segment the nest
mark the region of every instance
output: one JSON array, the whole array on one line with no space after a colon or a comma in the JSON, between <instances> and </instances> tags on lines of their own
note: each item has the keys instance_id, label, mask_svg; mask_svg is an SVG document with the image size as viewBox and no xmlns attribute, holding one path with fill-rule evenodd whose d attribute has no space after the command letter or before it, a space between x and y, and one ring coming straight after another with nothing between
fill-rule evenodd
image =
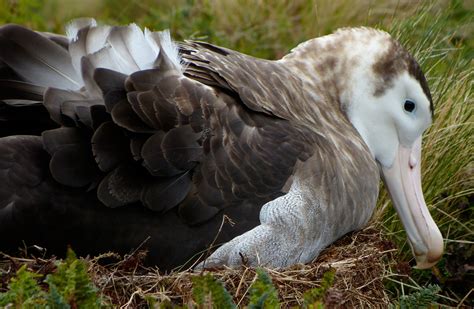
<instances>
[{"instance_id":1,"label":"nest","mask_svg":"<svg viewBox=\"0 0 474 309\"><path fill-rule=\"evenodd\" d=\"M265 268L278 292L282 307L302 306L304 292L320 286L322 275L331 268L335 270L334 284L326 291L323 300L326 307L386 307L390 300L384 289L383 280L385 271L384 260L389 258L395 250L391 243L383 239L379 230L373 227L368 228L347 235L322 252L316 260L306 265L299 265L279 270ZM156 268L144 266L142 262L147 252L138 252L123 257L110 253L92 258L85 258L92 280L106 299L116 306L134 308L147 306L147 299L152 298L156 301L188 306L195 305L192 296L192 278L209 272L223 283L239 307L245 307L250 287L257 277L255 269L243 266L240 270L227 268L201 272L188 270L163 274ZM0 269L3 269L1 287L6 287L10 278L22 264L28 264L29 268L38 273L45 275L55 270L55 258L19 258L3 255L0 261ZM111 259L116 259L113 263L103 263Z\"/></svg>"}]
</instances>

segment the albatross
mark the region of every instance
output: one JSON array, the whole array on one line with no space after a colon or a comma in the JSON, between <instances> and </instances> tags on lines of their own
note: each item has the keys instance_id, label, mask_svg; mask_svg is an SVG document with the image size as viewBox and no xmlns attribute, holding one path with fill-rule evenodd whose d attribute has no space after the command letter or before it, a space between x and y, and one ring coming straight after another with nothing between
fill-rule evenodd
<instances>
[{"instance_id":1,"label":"albatross","mask_svg":"<svg viewBox=\"0 0 474 309\"><path fill-rule=\"evenodd\" d=\"M154 32L134 25L120 26L97 25L94 19L78 19L69 24L66 36L32 31L18 25L4 25L0 32L0 250L10 250L24 244L37 244L53 252L63 252L68 245L81 254L95 254L107 251L127 252L140 246L148 250L148 262L167 269L201 258L204 267L227 265L235 268L243 263L279 267L310 262L326 247L343 235L366 226L375 209L381 176L405 229L418 267L429 268L440 259L443 251L443 238L424 201L420 170L422 134L432 121L433 103L425 76L413 56L385 31L368 28L345 28L300 44L280 60L258 59L229 49L198 41L173 42L168 31Z\"/></svg>"}]
</instances>

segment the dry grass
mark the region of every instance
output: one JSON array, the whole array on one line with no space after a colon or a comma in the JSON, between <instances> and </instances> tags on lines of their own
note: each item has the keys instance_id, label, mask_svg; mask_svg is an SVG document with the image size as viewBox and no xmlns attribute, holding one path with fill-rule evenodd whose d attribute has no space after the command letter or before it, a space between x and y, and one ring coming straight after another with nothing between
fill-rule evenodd
<instances>
[{"instance_id":1,"label":"dry grass","mask_svg":"<svg viewBox=\"0 0 474 309\"><path fill-rule=\"evenodd\" d=\"M335 278L333 286L328 290L323 300L327 307L386 307L389 303L389 299L384 289L383 281L385 273L384 261L393 259L395 249L391 243L383 240L380 231L372 227L345 236L323 252L314 262L306 265L299 265L283 270L266 269L278 291L282 307L301 306L303 299L303 292L319 286L323 273L331 268L335 269ZM160 273L157 268L145 267L142 262L145 252L138 252L122 258L112 253L86 259L92 279L102 294L115 306L126 308L146 307L148 300L153 299L159 303L170 302L176 305L195 305L192 299L192 278L204 274L190 270L165 274ZM238 306L243 307L246 303L250 285L256 278L255 269L244 267L240 269L213 269L211 273L224 284ZM0 268L2 275L3 286L22 264L27 264L29 269L41 274L45 275L55 270L55 258L31 257L20 258L3 255L0 261Z\"/></svg>"}]
</instances>

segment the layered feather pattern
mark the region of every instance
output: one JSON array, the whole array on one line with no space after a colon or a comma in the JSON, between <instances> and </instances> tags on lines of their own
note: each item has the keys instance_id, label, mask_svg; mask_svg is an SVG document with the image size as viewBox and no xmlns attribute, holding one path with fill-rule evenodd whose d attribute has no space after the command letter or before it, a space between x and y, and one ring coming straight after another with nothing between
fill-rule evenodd
<instances>
[{"instance_id":1,"label":"layered feather pattern","mask_svg":"<svg viewBox=\"0 0 474 309\"><path fill-rule=\"evenodd\" d=\"M297 145L290 140L289 147L282 152L284 156L295 159L288 161L288 168L272 172L269 178L260 176L259 168L272 170L272 162L279 154L272 149L278 146L264 143L282 140L300 132L284 121L266 121L275 114L256 106L246 90L233 86L225 72L220 72L223 68L210 62L227 64L229 70L231 58L240 56L206 43L193 44L186 55L190 65L183 66L176 45L171 41L169 32L152 32L147 29L143 32L134 24L123 27L98 26L93 19L80 19L71 23L68 28L70 62L82 79L83 87L76 92L51 82L44 96L44 105L57 123L64 126L87 129L83 135L88 141L70 141L59 150L49 151L52 157L51 170L56 180L66 185L77 186L93 185L98 180L99 199L108 206L115 207L139 200L150 209L170 209L186 199L179 209L194 224L207 218L197 220L190 218L206 206L222 208L239 200L252 200L259 203L279 195L299 156L305 161L305 141ZM263 114L250 114L231 97L223 94L217 96L209 86L217 86L237 94L248 107ZM64 160L65 155L73 157L74 150L81 155L81 160ZM83 171L76 181L67 180L68 174ZM135 186L127 178L138 178L142 186ZM140 162L141 167L130 173L130 166ZM58 135L44 133L46 143L50 143L50 137ZM167 206L153 206L152 200L160 201ZM187 178L193 179L193 186L182 182ZM90 162L96 162L97 166L93 169ZM189 77L183 76L183 69L187 73ZM171 195L163 191L177 192Z\"/></svg>"},{"instance_id":2,"label":"layered feather pattern","mask_svg":"<svg viewBox=\"0 0 474 309\"><path fill-rule=\"evenodd\" d=\"M48 165L49 180L46 186L68 193L72 199L65 204L78 205L85 197L79 197L81 192L103 208L114 208L116 215L129 211L142 220L149 217L163 226L179 225L181 241L191 241L187 251L183 249L181 260L213 241L221 220L218 214L253 214L221 237L226 240L258 224L258 211L263 204L284 194L298 163L311 157L315 144L325 144L324 140L305 126L294 123L277 104L273 105L263 99L273 88L253 93L258 84L254 84L251 74L257 74L259 68L282 73L281 79L274 80L276 85L301 83L281 68L273 68L269 63L205 43L187 43L178 47L171 39L168 31L161 32L143 31L133 24L125 27L98 26L93 19L82 19L69 24L67 50L64 45L65 38L38 34L18 26L0 27L0 40L9 46L0 55L0 90L4 89L1 99L28 100L27 107L41 106L46 114L57 124L57 128L43 127L41 139ZM199 235L192 232L207 222L212 226L211 230L201 229ZM284 100L295 99L286 91L282 90L278 97ZM8 193L2 191L1 201L9 199ZM73 214L83 206L70 206ZM159 239L164 245L171 241L163 237Z\"/></svg>"}]
</instances>

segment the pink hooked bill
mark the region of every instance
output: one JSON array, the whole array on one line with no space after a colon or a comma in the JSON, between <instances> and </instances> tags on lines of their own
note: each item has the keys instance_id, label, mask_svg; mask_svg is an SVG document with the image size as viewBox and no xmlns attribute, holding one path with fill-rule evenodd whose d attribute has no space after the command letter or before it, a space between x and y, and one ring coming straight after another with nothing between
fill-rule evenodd
<instances>
[{"instance_id":1,"label":"pink hooked bill","mask_svg":"<svg viewBox=\"0 0 474 309\"><path fill-rule=\"evenodd\" d=\"M429 268L436 264L440 259L443 253L443 239L440 231L430 214L425 202L422 190L421 181L421 137L419 137L410 148L400 145L393 164L388 168L382 167L382 172L384 181L389 191L395 208L407 233L409 242L417 263L416 268L424 269Z\"/></svg>"}]
</instances>

